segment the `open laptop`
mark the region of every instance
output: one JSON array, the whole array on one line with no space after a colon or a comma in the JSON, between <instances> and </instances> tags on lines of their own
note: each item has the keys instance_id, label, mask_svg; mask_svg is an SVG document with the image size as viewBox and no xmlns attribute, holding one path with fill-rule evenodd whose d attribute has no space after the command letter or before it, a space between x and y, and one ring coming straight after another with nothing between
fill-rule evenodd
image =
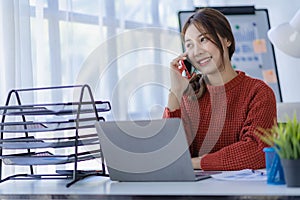
<instances>
[{"instance_id":1,"label":"open laptop","mask_svg":"<svg viewBox=\"0 0 300 200\"><path fill-rule=\"evenodd\" d=\"M193 181L205 179L211 176L205 173L195 174L192 165L186 137L181 119L177 118L171 118L169 119L129 121L96 122L95 125L99 136L100 144L109 174L111 180L118 181Z\"/></svg>"}]
</instances>

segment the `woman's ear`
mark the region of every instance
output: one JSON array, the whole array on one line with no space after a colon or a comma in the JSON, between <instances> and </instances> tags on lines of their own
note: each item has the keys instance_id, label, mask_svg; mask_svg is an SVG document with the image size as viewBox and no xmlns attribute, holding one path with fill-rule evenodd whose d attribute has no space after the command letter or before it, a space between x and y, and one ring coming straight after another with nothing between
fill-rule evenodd
<instances>
[{"instance_id":1,"label":"woman's ear","mask_svg":"<svg viewBox=\"0 0 300 200\"><path fill-rule=\"evenodd\" d=\"M222 42L225 49L225 47L229 48L230 47L232 43L229 39L225 38L222 38Z\"/></svg>"},{"instance_id":2,"label":"woman's ear","mask_svg":"<svg viewBox=\"0 0 300 200\"><path fill-rule=\"evenodd\" d=\"M230 40L226 39L226 46L228 49L231 45L232 44Z\"/></svg>"}]
</instances>

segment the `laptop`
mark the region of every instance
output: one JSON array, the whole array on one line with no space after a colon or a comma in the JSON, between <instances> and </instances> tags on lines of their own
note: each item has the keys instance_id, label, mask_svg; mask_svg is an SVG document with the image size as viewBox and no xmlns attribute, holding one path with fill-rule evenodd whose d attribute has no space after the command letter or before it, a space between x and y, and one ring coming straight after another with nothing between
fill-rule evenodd
<instances>
[{"instance_id":1,"label":"laptop","mask_svg":"<svg viewBox=\"0 0 300 200\"><path fill-rule=\"evenodd\" d=\"M205 172L195 173L191 162L191 158L185 133L182 121L178 118L168 118L166 119L131 121L108 121L106 122L100 121L95 124L100 143L110 179L115 181L139 182L143 181L147 182L166 181L195 181L210 178L210 174Z\"/></svg>"}]
</instances>

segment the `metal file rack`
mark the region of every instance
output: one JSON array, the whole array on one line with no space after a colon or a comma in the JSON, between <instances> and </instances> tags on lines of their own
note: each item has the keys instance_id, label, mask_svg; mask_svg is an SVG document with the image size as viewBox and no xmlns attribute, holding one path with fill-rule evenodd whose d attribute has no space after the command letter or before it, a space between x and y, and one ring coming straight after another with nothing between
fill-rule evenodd
<instances>
[{"instance_id":1,"label":"metal file rack","mask_svg":"<svg viewBox=\"0 0 300 200\"><path fill-rule=\"evenodd\" d=\"M0 114L2 118L0 125L1 134L0 143L0 183L7 180L28 179L46 179L69 178L73 180L66 185L68 187L74 183L86 177L94 175L107 176L105 170L104 161L94 125L96 121L105 120L101 113L111 111L111 106L109 101L95 101L90 88L88 85L77 85L73 86L67 86L35 88L10 90L5 105L0 107ZM23 103L22 98L23 94L33 93L37 94L42 93L49 96L55 91L60 91L62 95L64 90L71 90L77 91L78 98L74 96L72 101L51 103L47 102L34 104L28 103ZM71 164L73 170L58 170L54 173L48 174L40 174L34 173L33 166L50 165L62 165L65 164ZM100 158L102 165L102 170L79 170L79 162ZM2 175L4 167L13 167L22 166L29 169L30 173L14 174L2 179ZM15 153L8 153L11 149ZM50 152L49 149L55 153Z\"/></svg>"}]
</instances>

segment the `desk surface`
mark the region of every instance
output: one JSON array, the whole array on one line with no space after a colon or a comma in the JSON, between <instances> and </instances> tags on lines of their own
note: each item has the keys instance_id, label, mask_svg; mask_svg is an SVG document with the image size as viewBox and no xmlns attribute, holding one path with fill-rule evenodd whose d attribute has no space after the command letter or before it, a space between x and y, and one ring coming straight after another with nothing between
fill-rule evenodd
<instances>
[{"instance_id":1,"label":"desk surface","mask_svg":"<svg viewBox=\"0 0 300 200\"><path fill-rule=\"evenodd\" d=\"M245 199L245 196L252 196L251 199L263 199L262 196L271 196L267 199L279 199L288 199L289 196L298 196L300 199L300 188L289 188L284 185L269 185L264 181L234 181L224 181L216 180L212 178L196 182L141 182L137 183L129 182L118 182L110 181L109 178L96 176L84 179L67 188L66 185L70 180L59 179L57 180L10 180L0 184L0 195L7 198L22 199L26 198L39 199L46 196L49 197L59 196L60 199L77 197L75 198L94 199L101 197L111 199L114 197L142 197L146 199L150 197L159 197L159 199L163 197L172 196L172 199L179 199L188 196L200 198L200 196L206 199L210 196L215 198L220 197L234 197L234 199Z\"/></svg>"}]
</instances>

